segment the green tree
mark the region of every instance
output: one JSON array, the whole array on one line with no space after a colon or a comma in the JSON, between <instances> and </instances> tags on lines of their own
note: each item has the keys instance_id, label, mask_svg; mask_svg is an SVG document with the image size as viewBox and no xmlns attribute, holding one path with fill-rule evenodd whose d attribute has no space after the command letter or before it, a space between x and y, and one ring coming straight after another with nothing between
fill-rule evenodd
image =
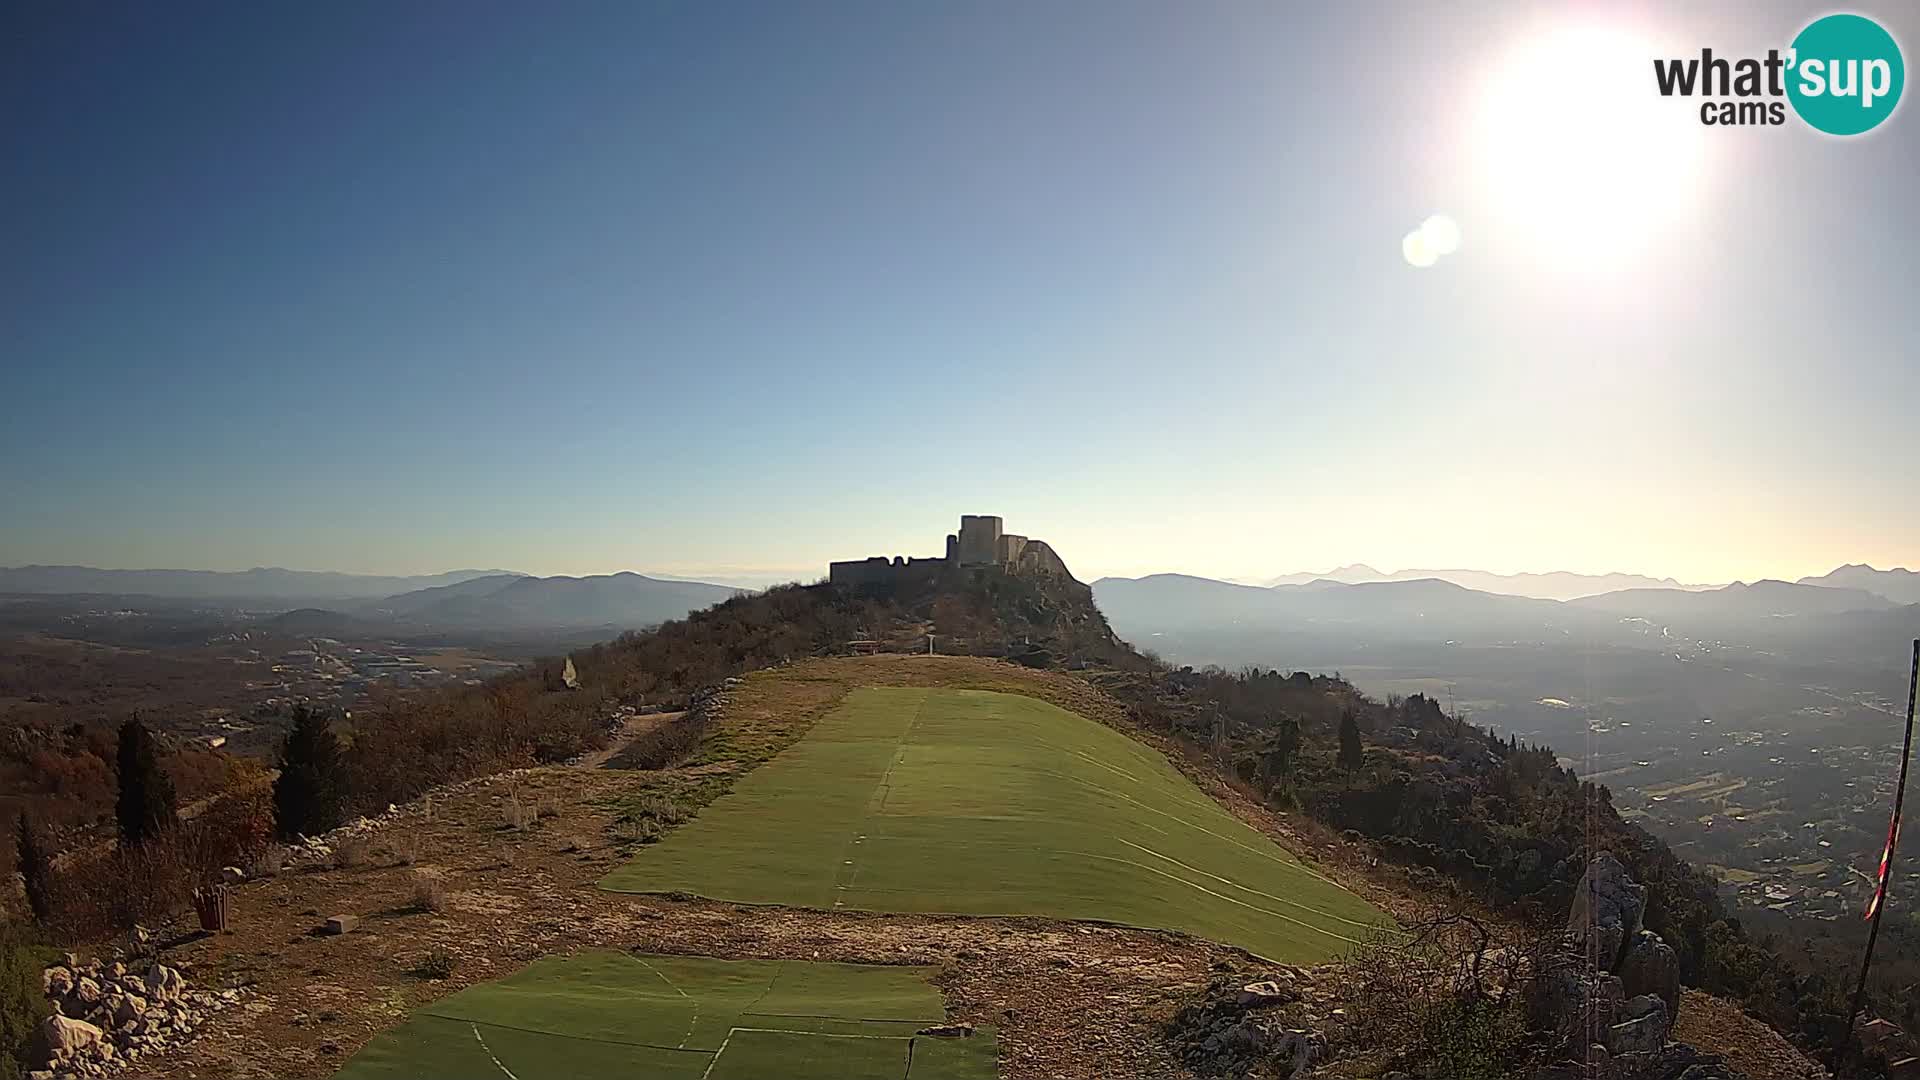
<instances>
[{"instance_id":1,"label":"green tree","mask_svg":"<svg viewBox=\"0 0 1920 1080\"><path fill-rule=\"evenodd\" d=\"M175 790L171 779L160 766L158 745L152 734L135 714L120 729L117 758L119 787L117 813L122 843L139 845L174 827L178 820Z\"/></svg>"},{"instance_id":2,"label":"green tree","mask_svg":"<svg viewBox=\"0 0 1920 1080\"><path fill-rule=\"evenodd\" d=\"M38 1026L50 1010L42 986L42 971L50 958L50 952L31 929L23 925L8 923L0 926L0 1080L16 1080L26 1073L27 1058Z\"/></svg>"},{"instance_id":3,"label":"green tree","mask_svg":"<svg viewBox=\"0 0 1920 1080\"><path fill-rule=\"evenodd\" d=\"M1361 735L1355 715L1350 708L1343 711L1338 731L1339 745L1338 761L1341 767L1349 772L1357 771L1361 767L1363 760L1363 747Z\"/></svg>"},{"instance_id":4,"label":"green tree","mask_svg":"<svg viewBox=\"0 0 1920 1080\"><path fill-rule=\"evenodd\" d=\"M277 826L282 836L317 835L337 826L343 816L347 791L346 762L343 746L333 730L329 715L301 704L293 711L293 724L283 740L274 791Z\"/></svg>"},{"instance_id":5,"label":"green tree","mask_svg":"<svg viewBox=\"0 0 1920 1080\"><path fill-rule=\"evenodd\" d=\"M17 865L22 876L27 901L34 918L44 925L52 915L51 888L52 865L51 856L24 810L19 817L16 831Z\"/></svg>"},{"instance_id":6,"label":"green tree","mask_svg":"<svg viewBox=\"0 0 1920 1080\"><path fill-rule=\"evenodd\" d=\"M1291 717L1283 717L1276 726L1265 752L1263 762L1268 778L1283 777L1289 773L1301 741L1299 721Z\"/></svg>"}]
</instances>

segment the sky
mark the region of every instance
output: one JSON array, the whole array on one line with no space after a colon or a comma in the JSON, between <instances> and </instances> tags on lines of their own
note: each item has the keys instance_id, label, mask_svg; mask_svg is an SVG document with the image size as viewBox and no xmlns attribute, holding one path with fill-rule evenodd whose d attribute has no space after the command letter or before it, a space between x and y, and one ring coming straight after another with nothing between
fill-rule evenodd
<instances>
[{"instance_id":1,"label":"sky","mask_svg":"<svg viewBox=\"0 0 1920 1080\"><path fill-rule=\"evenodd\" d=\"M1912 413L1919 405L1920 116L1910 102L1871 135L1837 140L1803 126L1703 127L1694 102L1657 96L1654 56L1763 54L1827 9L1804 5L1156 3L594 3L77 4L27 0L0 15L0 563L417 573L472 566L573 574L626 569L729 581L818 578L830 558L937 553L962 512L1001 514L1008 530L1047 539L1081 578L1172 571L1254 579L1339 565L1638 572L1701 581L1801 576L1850 562L1920 565ZM1459 250L1422 269L1403 258L1403 237L1436 213L1458 224ZM1916 56L1920 15L1903 4L1851 8L1879 18Z\"/></svg>"}]
</instances>

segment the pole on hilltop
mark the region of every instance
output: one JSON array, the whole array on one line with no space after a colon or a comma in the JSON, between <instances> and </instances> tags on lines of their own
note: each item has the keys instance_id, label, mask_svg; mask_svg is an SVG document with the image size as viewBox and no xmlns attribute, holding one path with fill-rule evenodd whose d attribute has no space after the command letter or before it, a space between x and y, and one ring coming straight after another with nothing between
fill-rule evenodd
<instances>
[{"instance_id":1,"label":"pole on hilltop","mask_svg":"<svg viewBox=\"0 0 1920 1080\"><path fill-rule=\"evenodd\" d=\"M1913 742L1916 692L1920 692L1920 638L1913 641L1904 741L1895 801L1871 914L1871 926L1858 980L1847 1015L1844 1020L1846 1027L1839 1041L1843 1055L1853 1044L1856 1022L1863 1004L1871 962L1892 878L1892 863L1899 830Z\"/></svg>"}]
</instances>

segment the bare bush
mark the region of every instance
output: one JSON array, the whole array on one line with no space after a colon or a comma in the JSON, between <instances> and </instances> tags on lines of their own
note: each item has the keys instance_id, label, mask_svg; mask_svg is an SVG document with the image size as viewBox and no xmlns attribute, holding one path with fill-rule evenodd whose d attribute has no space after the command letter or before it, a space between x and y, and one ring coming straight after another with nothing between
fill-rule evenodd
<instances>
[{"instance_id":1,"label":"bare bush","mask_svg":"<svg viewBox=\"0 0 1920 1080\"><path fill-rule=\"evenodd\" d=\"M432 947L417 961L412 973L420 978L438 981L448 979L455 973L460 959L445 947L436 945Z\"/></svg>"},{"instance_id":2,"label":"bare bush","mask_svg":"<svg viewBox=\"0 0 1920 1080\"><path fill-rule=\"evenodd\" d=\"M270 878L279 874L284 867L288 851L285 845L271 844L263 849L253 861L249 869L250 876L257 878Z\"/></svg>"},{"instance_id":3,"label":"bare bush","mask_svg":"<svg viewBox=\"0 0 1920 1080\"><path fill-rule=\"evenodd\" d=\"M343 870L353 869L366 865L371 857L370 843L366 838L359 836L349 836L340 839L333 846L332 852L334 869Z\"/></svg>"},{"instance_id":4,"label":"bare bush","mask_svg":"<svg viewBox=\"0 0 1920 1080\"><path fill-rule=\"evenodd\" d=\"M440 912L445 909L447 897L444 878L438 871L427 869L420 869L413 874L413 902L416 909L424 911Z\"/></svg>"},{"instance_id":5,"label":"bare bush","mask_svg":"<svg viewBox=\"0 0 1920 1080\"><path fill-rule=\"evenodd\" d=\"M515 831L523 831L537 821L537 816L531 807L521 800L517 789L509 789L501 808L503 828Z\"/></svg>"}]
</instances>

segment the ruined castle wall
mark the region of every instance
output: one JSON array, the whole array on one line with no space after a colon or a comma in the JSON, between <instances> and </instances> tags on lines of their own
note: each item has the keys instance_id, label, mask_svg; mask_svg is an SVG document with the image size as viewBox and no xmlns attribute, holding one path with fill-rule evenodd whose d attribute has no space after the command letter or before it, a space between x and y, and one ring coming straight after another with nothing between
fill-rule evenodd
<instances>
[{"instance_id":1,"label":"ruined castle wall","mask_svg":"<svg viewBox=\"0 0 1920 1080\"><path fill-rule=\"evenodd\" d=\"M961 527L958 537L958 561L961 566L988 565L1000 562L1000 546L1002 531L1002 521L998 516L964 515L961 520Z\"/></svg>"},{"instance_id":2,"label":"ruined castle wall","mask_svg":"<svg viewBox=\"0 0 1920 1080\"><path fill-rule=\"evenodd\" d=\"M997 561L1003 564L1012 565L1018 563L1029 541L1027 537L1014 534L1003 534L1000 539Z\"/></svg>"},{"instance_id":3,"label":"ruined castle wall","mask_svg":"<svg viewBox=\"0 0 1920 1080\"><path fill-rule=\"evenodd\" d=\"M853 587L917 585L932 583L949 563L943 558L916 558L875 556L864 560L830 562L829 581L834 585Z\"/></svg>"},{"instance_id":4,"label":"ruined castle wall","mask_svg":"<svg viewBox=\"0 0 1920 1080\"><path fill-rule=\"evenodd\" d=\"M1018 558L1013 565L1014 571L1022 573L1043 573L1071 577L1071 573L1057 554L1046 542L1037 540L1026 540Z\"/></svg>"}]
</instances>

